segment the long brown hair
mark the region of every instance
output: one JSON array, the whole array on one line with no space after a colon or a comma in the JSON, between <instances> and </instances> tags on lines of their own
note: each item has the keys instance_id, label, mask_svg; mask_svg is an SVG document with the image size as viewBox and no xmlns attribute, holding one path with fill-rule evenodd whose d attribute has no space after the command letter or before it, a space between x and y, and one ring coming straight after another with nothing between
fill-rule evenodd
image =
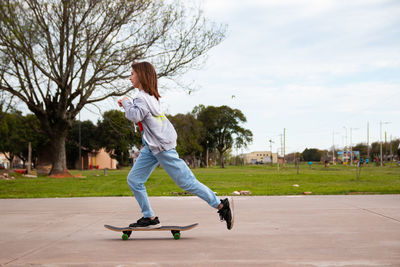
<instances>
[{"instance_id":1,"label":"long brown hair","mask_svg":"<svg viewBox=\"0 0 400 267\"><path fill-rule=\"evenodd\" d=\"M157 74L154 67L151 63L147 62L141 62L137 63L133 63L131 66L133 70L137 73L139 80L139 81L142 86L144 91L153 96L158 100L161 97L158 91L157 76Z\"/></svg>"}]
</instances>

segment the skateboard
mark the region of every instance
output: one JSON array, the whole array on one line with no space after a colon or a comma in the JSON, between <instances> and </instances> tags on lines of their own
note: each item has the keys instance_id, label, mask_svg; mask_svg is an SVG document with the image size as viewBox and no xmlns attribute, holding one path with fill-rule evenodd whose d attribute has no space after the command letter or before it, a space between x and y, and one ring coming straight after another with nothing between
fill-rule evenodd
<instances>
[{"instance_id":1,"label":"skateboard","mask_svg":"<svg viewBox=\"0 0 400 267\"><path fill-rule=\"evenodd\" d=\"M176 240L180 239L181 234L179 233L182 231L190 230L198 226L198 222L193 224L185 226L163 226L159 228L151 228L153 229L145 228L125 227L119 227L108 225L104 225L104 227L110 230L123 233L122 238L123 240L127 240L130 236L133 231L171 231L172 234L175 240Z\"/></svg>"}]
</instances>

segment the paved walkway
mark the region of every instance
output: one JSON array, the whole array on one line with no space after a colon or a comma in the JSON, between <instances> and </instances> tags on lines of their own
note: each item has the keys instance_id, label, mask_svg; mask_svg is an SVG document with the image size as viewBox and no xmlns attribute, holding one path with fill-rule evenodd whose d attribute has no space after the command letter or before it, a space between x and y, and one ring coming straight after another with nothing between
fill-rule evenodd
<instances>
[{"instance_id":1,"label":"paved walkway","mask_svg":"<svg viewBox=\"0 0 400 267\"><path fill-rule=\"evenodd\" d=\"M169 232L134 232L128 241L123 241L120 234L105 229L102 224L125 225L139 218L139 212L135 199L126 197L49 199L10 199L0 200L0 266L13 266L41 265L48 266L298 266L302 267L311 266L327 267L332 266L400 266L400 195L375 195L373 196L314 196L234 197L236 212L235 228L231 231L226 230L224 223L220 223L215 210L196 197L152 197L151 204L164 225L200 223L198 228L182 233L181 240L174 240Z\"/></svg>"}]
</instances>

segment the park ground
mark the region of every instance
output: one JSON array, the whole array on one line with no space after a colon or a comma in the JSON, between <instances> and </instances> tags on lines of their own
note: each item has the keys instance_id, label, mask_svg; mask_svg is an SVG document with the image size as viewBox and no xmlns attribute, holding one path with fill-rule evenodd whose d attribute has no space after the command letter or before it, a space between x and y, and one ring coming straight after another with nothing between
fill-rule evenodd
<instances>
[{"instance_id":1,"label":"park ground","mask_svg":"<svg viewBox=\"0 0 400 267\"><path fill-rule=\"evenodd\" d=\"M235 191L250 191L252 195L300 195L304 194L321 195L366 194L400 194L400 167L395 163L380 167L371 164L360 168L354 166L332 165L327 168L322 164L314 164L310 167L304 162L298 169L293 165L288 164L285 168L267 165L245 166L229 166L223 169L218 167L206 168L197 168L192 170L198 179L220 195L231 195ZM77 177L61 179L44 177L30 178L14 173L15 179L11 180L0 179L0 198L36 198L59 197L85 197L108 196L131 196L132 194L127 184L126 178L130 168L125 168L121 170L93 170L81 171L73 170L69 171ZM152 173L146 185L149 196L178 196L187 194L176 186L172 180L163 169L159 167Z\"/></svg>"},{"instance_id":2,"label":"park ground","mask_svg":"<svg viewBox=\"0 0 400 267\"><path fill-rule=\"evenodd\" d=\"M219 221L216 211L197 197L150 197L154 209L164 225L199 223L199 227L182 233L181 239L175 241L169 232L134 232L128 241L122 241L120 233L104 229L103 224L124 225L137 219L140 213L133 197L110 197L23 199L0 199L0 266L224 266L343 267L377 267L400 266L400 195L378 195L304 196L240 196L234 197L235 209L235 225L231 231L227 230L225 224Z\"/></svg>"}]
</instances>

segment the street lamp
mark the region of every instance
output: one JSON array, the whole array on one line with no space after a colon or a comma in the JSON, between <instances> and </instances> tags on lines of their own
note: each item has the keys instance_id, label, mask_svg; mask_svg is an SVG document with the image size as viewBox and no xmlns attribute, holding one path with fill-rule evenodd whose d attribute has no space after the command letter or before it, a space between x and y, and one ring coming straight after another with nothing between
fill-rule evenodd
<instances>
[{"instance_id":1,"label":"street lamp","mask_svg":"<svg viewBox=\"0 0 400 267\"><path fill-rule=\"evenodd\" d=\"M389 124L392 122L384 122L380 121L380 166L383 167L383 159L382 144L383 140L382 142L382 125L385 124Z\"/></svg>"}]
</instances>

